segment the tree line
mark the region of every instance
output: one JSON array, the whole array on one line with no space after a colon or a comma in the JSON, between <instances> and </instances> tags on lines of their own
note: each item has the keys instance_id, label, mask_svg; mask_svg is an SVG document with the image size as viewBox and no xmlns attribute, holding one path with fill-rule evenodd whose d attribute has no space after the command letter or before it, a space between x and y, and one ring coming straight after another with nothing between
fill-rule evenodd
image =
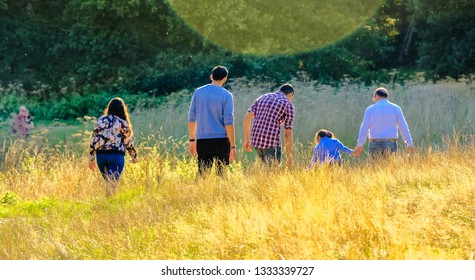
<instances>
[{"instance_id":1,"label":"tree line","mask_svg":"<svg viewBox=\"0 0 475 280\"><path fill-rule=\"evenodd\" d=\"M416 71L423 71L432 78L449 76L455 78L475 71L475 0L388 0L355 31L342 39L318 49L294 54L264 55L243 54L217 45L203 37L187 25L165 0L0 0L0 80L3 85L13 82L21 83L27 92L36 92L39 99L78 94L87 94L104 90L110 92L118 91L137 92L158 96L185 88L193 88L206 81L211 67L219 63L227 66L231 72L231 77L265 77L277 83L286 81L300 73L305 73L309 78L323 82L338 82L345 75L359 79L363 82L384 81L388 79L388 71L395 69L408 75Z\"/></svg>"}]
</instances>

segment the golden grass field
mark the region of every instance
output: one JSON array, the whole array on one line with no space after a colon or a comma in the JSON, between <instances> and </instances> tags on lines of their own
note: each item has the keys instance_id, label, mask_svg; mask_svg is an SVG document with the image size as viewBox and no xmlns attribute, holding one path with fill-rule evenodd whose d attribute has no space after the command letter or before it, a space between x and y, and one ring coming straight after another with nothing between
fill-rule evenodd
<instances>
[{"instance_id":1,"label":"golden grass field","mask_svg":"<svg viewBox=\"0 0 475 280\"><path fill-rule=\"evenodd\" d=\"M225 179L212 175L195 181L196 163L186 152L186 118L191 92L174 93L166 105L156 110L135 110L131 116L135 131L140 161L136 164L127 163L116 196L106 199L103 177L87 168L87 150L93 119L85 118L82 126L38 125L27 142L6 137L0 147L0 259L91 259L230 260L385 260L440 259L473 260L475 251L475 147L474 142L475 92L472 83L449 82L433 84L427 83L388 86L391 100L402 107L416 144L416 153L408 156L400 142L400 153L384 162L370 162L365 154L358 158L346 157L343 167L323 167L305 171L313 145L313 135L320 128L331 129L345 145L354 148L364 109L370 104L373 87L349 83L337 88L299 79L292 81L296 89L295 105L298 113L295 128L294 167L266 170L249 154L238 148L238 160L229 167ZM242 119L251 102L261 94L275 89L275 84L237 80L228 85L235 97L238 146L242 146Z\"/></svg>"}]
</instances>

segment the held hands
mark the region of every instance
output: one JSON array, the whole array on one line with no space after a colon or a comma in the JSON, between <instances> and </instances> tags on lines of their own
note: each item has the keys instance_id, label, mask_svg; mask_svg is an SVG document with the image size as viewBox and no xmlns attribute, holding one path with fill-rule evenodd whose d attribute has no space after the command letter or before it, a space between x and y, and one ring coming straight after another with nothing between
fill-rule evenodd
<instances>
[{"instance_id":1,"label":"held hands","mask_svg":"<svg viewBox=\"0 0 475 280\"><path fill-rule=\"evenodd\" d=\"M350 155L355 156L361 156L361 155L363 151L363 147L361 146L356 146L352 154ZM415 153L414 152L414 147L407 147L407 150L409 154Z\"/></svg>"},{"instance_id":2,"label":"held hands","mask_svg":"<svg viewBox=\"0 0 475 280\"><path fill-rule=\"evenodd\" d=\"M355 148L352 154L350 155L354 156L358 156L357 157L361 156L361 155L363 151L363 147L362 146L359 146L355 147Z\"/></svg>"}]
</instances>

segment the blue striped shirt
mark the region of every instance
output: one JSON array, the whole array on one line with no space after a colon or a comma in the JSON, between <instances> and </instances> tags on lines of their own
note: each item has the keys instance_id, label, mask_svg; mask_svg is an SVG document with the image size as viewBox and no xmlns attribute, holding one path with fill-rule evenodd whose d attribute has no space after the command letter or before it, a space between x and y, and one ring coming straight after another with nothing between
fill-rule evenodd
<instances>
[{"instance_id":1,"label":"blue striped shirt","mask_svg":"<svg viewBox=\"0 0 475 280\"><path fill-rule=\"evenodd\" d=\"M403 115L401 108L397 105L388 101L387 99L381 99L366 109L362 123L360 128L357 146L363 146L365 143L367 138L374 139L398 139L398 129L408 147L412 147L413 144L410 132L406 121Z\"/></svg>"},{"instance_id":2,"label":"blue striped shirt","mask_svg":"<svg viewBox=\"0 0 475 280\"><path fill-rule=\"evenodd\" d=\"M196 122L196 139L228 138L227 137L225 126L234 124L234 110L233 95L227 90L222 87L209 84L196 89L193 95L188 116L188 122Z\"/></svg>"}]
</instances>

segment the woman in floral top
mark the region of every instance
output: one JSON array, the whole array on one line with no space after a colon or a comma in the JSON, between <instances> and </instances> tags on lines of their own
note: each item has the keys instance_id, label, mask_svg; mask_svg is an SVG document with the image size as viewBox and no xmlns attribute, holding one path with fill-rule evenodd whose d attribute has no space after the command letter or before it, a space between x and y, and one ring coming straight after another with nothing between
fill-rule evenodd
<instances>
[{"instance_id":1,"label":"woman in floral top","mask_svg":"<svg viewBox=\"0 0 475 280\"><path fill-rule=\"evenodd\" d=\"M125 164L125 155L126 151L130 154L133 163L139 162L132 138L133 132L127 108L124 102L121 98L116 97L110 100L107 107L104 111L104 115L98 119L94 129L90 145L90 155L89 168L94 171L96 166L94 160L97 159L97 165L106 182L106 197L117 192L117 184Z\"/></svg>"}]
</instances>

